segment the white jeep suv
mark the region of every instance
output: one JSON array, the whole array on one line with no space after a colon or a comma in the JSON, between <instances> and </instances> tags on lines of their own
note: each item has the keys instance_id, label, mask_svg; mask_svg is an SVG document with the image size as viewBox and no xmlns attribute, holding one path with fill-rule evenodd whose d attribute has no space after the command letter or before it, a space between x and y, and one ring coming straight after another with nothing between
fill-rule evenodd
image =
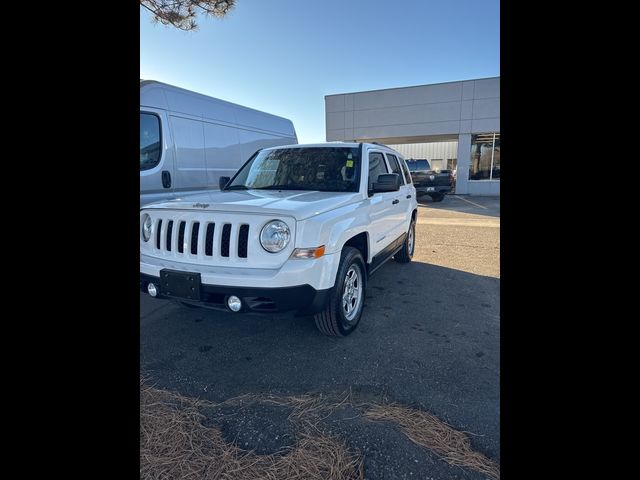
<instances>
[{"instance_id":1,"label":"white jeep suv","mask_svg":"<svg viewBox=\"0 0 640 480\"><path fill-rule=\"evenodd\" d=\"M317 327L325 335L346 336L356 328L362 315L367 278L391 257L402 264L411 261L414 250L417 209L416 192L404 160L398 152L377 143L325 143L264 148L255 153L232 178L220 177L221 190L147 205L140 210L140 283L142 291L159 298L171 298L190 306L205 306L233 311L269 312L291 310L314 316Z\"/></svg>"}]
</instances>

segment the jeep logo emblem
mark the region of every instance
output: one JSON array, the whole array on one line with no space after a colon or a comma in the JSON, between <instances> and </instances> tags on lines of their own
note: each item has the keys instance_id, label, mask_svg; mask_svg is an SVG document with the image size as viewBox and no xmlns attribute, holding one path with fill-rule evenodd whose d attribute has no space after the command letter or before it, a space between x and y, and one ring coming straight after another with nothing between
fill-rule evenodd
<instances>
[{"instance_id":1,"label":"jeep logo emblem","mask_svg":"<svg viewBox=\"0 0 640 480\"><path fill-rule=\"evenodd\" d=\"M206 208L210 205L209 204L197 203L192 205L194 206L192 207L197 208Z\"/></svg>"}]
</instances>

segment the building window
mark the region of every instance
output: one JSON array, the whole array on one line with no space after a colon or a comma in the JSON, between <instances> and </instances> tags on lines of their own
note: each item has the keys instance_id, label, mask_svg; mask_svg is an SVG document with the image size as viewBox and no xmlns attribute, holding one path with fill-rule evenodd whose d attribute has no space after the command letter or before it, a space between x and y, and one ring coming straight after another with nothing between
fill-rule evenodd
<instances>
[{"instance_id":1,"label":"building window","mask_svg":"<svg viewBox=\"0 0 640 480\"><path fill-rule=\"evenodd\" d=\"M469 171L469 180L500 180L500 133L488 133L484 134L472 135L471 152L471 163Z\"/></svg>"}]
</instances>

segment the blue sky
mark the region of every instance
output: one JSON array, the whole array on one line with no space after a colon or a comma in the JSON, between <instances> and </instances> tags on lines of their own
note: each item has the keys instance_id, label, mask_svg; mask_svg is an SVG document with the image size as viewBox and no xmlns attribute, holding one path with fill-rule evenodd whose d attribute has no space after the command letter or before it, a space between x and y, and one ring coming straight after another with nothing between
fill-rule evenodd
<instances>
[{"instance_id":1,"label":"blue sky","mask_svg":"<svg viewBox=\"0 0 640 480\"><path fill-rule=\"evenodd\" d=\"M329 94L426 84L500 75L500 55L499 0L483 0L238 0L235 8L224 20L199 18L199 31L187 32L153 23L147 11L140 7L140 77L161 81L288 118L294 122L300 143L325 141L324 96Z\"/></svg>"}]
</instances>

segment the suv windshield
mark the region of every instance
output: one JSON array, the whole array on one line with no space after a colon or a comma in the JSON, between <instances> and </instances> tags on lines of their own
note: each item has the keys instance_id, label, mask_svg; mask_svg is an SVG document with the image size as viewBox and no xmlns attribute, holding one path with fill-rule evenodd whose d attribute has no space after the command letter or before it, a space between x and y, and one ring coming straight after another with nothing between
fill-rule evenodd
<instances>
[{"instance_id":1,"label":"suv windshield","mask_svg":"<svg viewBox=\"0 0 640 480\"><path fill-rule=\"evenodd\" d=\"M289 148L261 151L246 163L233 179L224 190L262 189L283 190L300 190L346 192L357 192L359 188L360 171L361 161L359 148L341 147L302 147L300 148Z\"/></svg>"}]
</instances>

